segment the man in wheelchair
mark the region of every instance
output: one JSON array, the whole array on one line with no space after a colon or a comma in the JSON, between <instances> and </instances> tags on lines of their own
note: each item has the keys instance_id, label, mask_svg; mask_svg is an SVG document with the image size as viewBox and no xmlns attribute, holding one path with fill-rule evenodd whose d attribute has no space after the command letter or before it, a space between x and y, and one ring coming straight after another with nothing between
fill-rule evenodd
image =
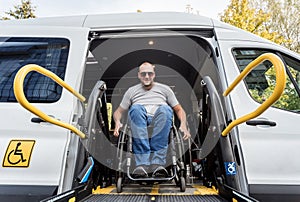
<instances>
[{"instance_id":1,"label":"man in wheelchair","mask_svg":"<svg viewBox=\"0 0 300 202\"><path fill-rule=\"evenodd\" d=\"M155 75L155 66L147 61L139 65L138 76L140 83L131 87L126 91L120 104L114 113L113 116L115 123L114 136L119 136L119 131L122 126L121 119L124 112L128 109L128 119L131 129L133 144L133 152L135 155L136 168L134 169L132 174L138 177L150 177L149 174L152 173L152 177L166 177L168 173L164 166L166 163L166 159L169 135L170 129L172 125L173 111L175 112L180 122L179 130L182 132L184 141L191 136L187 128L186 121L186 114L185 112L179 103L174 93L169 86L154 81ZM150 125L153 126L153 130L151 138L149 139L147 127Z\"/></svg>"}]
</instances>

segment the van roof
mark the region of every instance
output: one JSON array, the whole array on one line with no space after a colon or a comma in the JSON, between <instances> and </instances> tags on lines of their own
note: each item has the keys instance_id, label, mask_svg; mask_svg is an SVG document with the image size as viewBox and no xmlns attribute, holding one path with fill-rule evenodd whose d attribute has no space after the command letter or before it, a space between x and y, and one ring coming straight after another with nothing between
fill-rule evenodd
<instances>
[{"instance_id":1,"label":"van roof","mask_svg":"<svg viewBox=\"0 0 300 202\"><path fill-rule=\"evenodd\" d=\"M176 12L145 12L137 13L127 13L105 14L89 15L67 16L52 17L29 19L16 20L2 21L1 23L9 24L13 25L17 24L34 25L72 26L79 27L87 27L92 29L105 28L135 27L150 26L200 26L211 27L213 26L212 19L202 16L184 13Z\"/></svg>"},{"instance_id":2,"label":"van roof","mask_svg":"<svg viewBox=\"0 0 300 202\"><path fill-rule=\"evenodd\" d=\"M162 28L199 28L216 29L224 33L218 36L218 39L243 40L261 41L268 42L265 40L255 35L214 19L198 15L180 12L137 12L135 13L125 13L103 14L68 16L49 17L17 20L0 20L0 25L21 25L52 26L88 27L92 30L117 30L137 28L147 28L151 27Z\"/></svg>"}]
</instances>

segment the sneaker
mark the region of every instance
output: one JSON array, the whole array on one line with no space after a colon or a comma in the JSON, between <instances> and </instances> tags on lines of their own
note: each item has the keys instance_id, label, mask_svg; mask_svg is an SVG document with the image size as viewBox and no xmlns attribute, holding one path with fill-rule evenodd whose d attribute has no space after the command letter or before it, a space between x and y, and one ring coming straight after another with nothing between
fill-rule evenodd
<instances>
[{"instance_id":1,"label":"sneaker","mask_svg":"<svg viewBox=\"0 0 300 202\"><path fill-rule=\"evenodd\" d=\"M136 167L133 171L133 173L132 173L134 177L139 178L144 178L148 177L148 175L145 168L143 166L140 166Z\"/></svg>"},{"instance_id":2,"label":"sneaker","mask_svg":"<svg viewBox=\"0 0 300 202\"><path fill-rule=\"evenodd\" d=\"M167 171L163 166L159 165L154 169L152 176L153 177L159 178L168 177L168 173Z\"/></svg>"}]
</instances>

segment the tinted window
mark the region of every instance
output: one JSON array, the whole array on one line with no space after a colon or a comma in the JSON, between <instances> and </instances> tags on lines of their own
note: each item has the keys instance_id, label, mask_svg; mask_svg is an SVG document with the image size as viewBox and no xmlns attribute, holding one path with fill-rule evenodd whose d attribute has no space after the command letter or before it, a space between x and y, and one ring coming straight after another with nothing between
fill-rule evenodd
<instances>
[{"instance_id":1,"label":"tinted window","mask_svg":"<svg viewBox=\"0 0 300 202\"><path fill-rule=\"evenodd\" d=\"M30 64L36 64L45 68L51 71L57 75L62 79L64 79L69 49L69 42L67 39L53 38L6 38L2 37L0 40L0 102L16 102L13 90L13 84L14 78L19 69L25 65ZM62 87L47 77L36 72L30 72L26 77L24 83L24 93L29 102L54 102L60 99Z\"/></svg>"},{"instance_id":2,"label":"tinted window","mask_svg":"<svg viewBox=\"0 0 300 202\"><path fill-rule=\"evenodd\" d=\"M245 79L246 84L252 97L257 101L261 103L265 101L273 93L276 83L276 79L275 70L271 62L267 61L264 61L255 68L249 73ZM278 53L283 58L285 63L286 63L287 69L286 68L287 74L286 87L283 93L278 101L273 105L276 107L296 112L300 111L299 87L300 81L300 61L285 55L281 55ZM234 49L233 52L240 71L243 71L248 64L262 54L270 51L266 50L254 49Z\"/></svg>"}]
</instances>

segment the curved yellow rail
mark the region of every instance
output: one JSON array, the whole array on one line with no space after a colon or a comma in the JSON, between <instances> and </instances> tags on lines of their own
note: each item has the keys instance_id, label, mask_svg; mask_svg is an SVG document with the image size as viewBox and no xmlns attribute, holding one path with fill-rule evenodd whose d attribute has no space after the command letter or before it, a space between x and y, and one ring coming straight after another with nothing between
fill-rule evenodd
<instances>
[{"instance_id":1,"label":"curved yellow rail","mask_svg":"<svg viewBox=\"0 0 300 202\"><path fill-rule=\"evenodd\" d=\"M67 84L60 78L57 75L50 71L35 64L30 64L23 66L17 73L14 80L14 93L17 100L23 107L39 117L45 121L46 121L59 126L70 130L82 138L86 138L86 135L72 125L60 121L47 115L29 103L24 94L23 87L24 80L26 76L29 72L34 71L38 72L50 78L66 89L77 97L81 102L85 102L85 97L80 94L73 89L72 87Z\"/></svg>"},{"instance_id":2,"label":"curved yellow rail","mask_svg":"<svg viewBox=\"0 0 300 202\"><path fill-rule=\"evenodd\" d=\"M256 110L233 121L223 130L222 135L222 136L226 136L230 131L233 127L246 121L256 117L260 115L275 102L279 99L285 87L286 81L286 77L285 68L283 63L281 59L276 55L272 53L265 53L260 56L250 63L247 66L241 73L227 89L222 95L227 96L241 80L245 78L249 72L261 63L266 60L269 60L274 66L276 73L276 85L274 91L271 96L256 109Z\"/></svg>"}]
</instances>

